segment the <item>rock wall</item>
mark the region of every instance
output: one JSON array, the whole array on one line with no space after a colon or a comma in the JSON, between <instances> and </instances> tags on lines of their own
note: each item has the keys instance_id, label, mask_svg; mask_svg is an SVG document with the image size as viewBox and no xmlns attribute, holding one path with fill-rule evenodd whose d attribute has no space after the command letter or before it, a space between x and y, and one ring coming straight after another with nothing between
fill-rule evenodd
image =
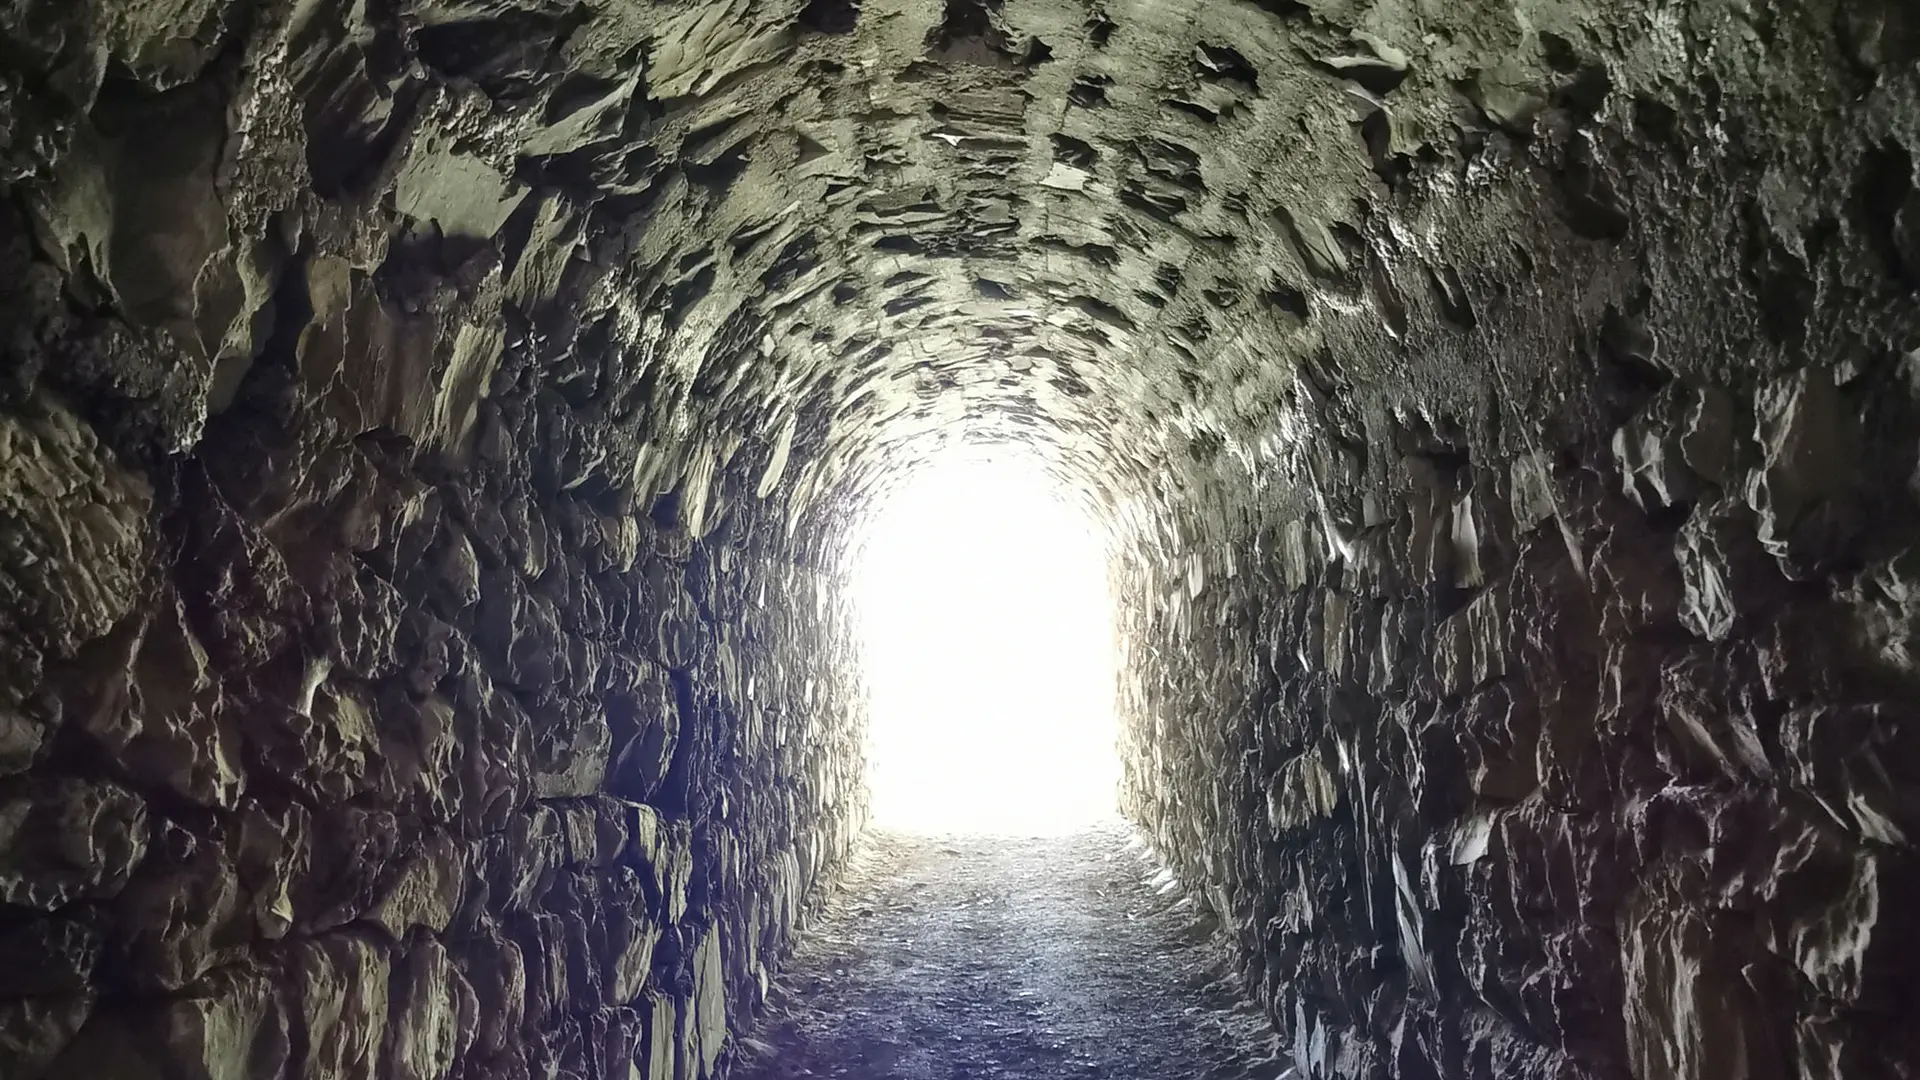
<instances>
[{"instance_id":1,"label":"rock wall","mask_svg":"<svg viewBox=\"0 0 1920 1080\"><path fill-rule=\"evenodd\" d=\"M795 921L862 825L861 710L831 606L839 603L831 574L792 555L781 525L759 528L748 504L697 540L662 508L544 485L501 415L498 458L454 473L388 435L318 422L286 382L251 379L186 453L140 459L108 446L96 429L128 417L113 405L86 411L66 373L46 373L0 410L0 501L8 614L0 635L0 1076L581 1077L714 1075L730 1024L756 1008ZM114 325L13 310L40 326L49 353Z\"/></svg>"},{"instance_id":2,"label":"rock wall","mask_svg":"<svg viewBox=\"0 0 1920 1080\"><path fill-rule=\"evenodd\" d=\"M1458 356L1453 374L1410 386L1349 378L1336 354L1275 411L1275 466L1211 474L1137 506L1126 568L1125 802L1188 884L1221 912L1304 1080L1375 1078L1888 1079L1920 1075L1920 932L1920 716L1915 707L1920 558L1920 325L1912 257L1914 52L1855 83L1823 59L1864 43L1836 20L1794 22L1801 62L1782 60L1744 93L1704 54L1680 110L1619 104L1620 57L1564 58L1570 82L1554 108L1576 107L1582 79L1610 102L1590 131L1623 228L1603 237L1543 214L1509 236L1530 253L1518 267L1489 254L1463 289L1441 280L1391 330L1410 357ZM1774 108L1786 85L1829 88L1811 97L1832 121L1814 132ZM1381 235L1427 236L1427 209L1393 209ZM1880 45L1915 26L1875 9Z\"/></svg>"},{"instance_id":3,"label":"rock wall","mask_svg":"<svg viewBox=\"0 0 1920 1080\"><path fill-rule=\"evenodd\" d=\"M449 127L393 116L428 87L373 94L362 72L396 61L313 7L266 13L216 5L9 6L0 87L0 556L0 1076L240 1079L704 1078L724 1071L729 1036L762 1001L772 964L865 820L859 770L864 724L832 550L795 531L786 501L762 499L775 439L662 479L642 444L667 421L635 404L634 386L685 360L678 341L613 333L627 285L599 285L620 243L594 248L589 205L508 182L447 145Z\"/></svg>"},{"instance_id":4,"label":"rock wall","mask_svg":"<svg viewBox=\"0 0 1920 1080\"><path fill-rule=\"evenodd\" d=\"M1897 1078L1920 1071L1913 1008L1920 995L1920 800L1920 719L1913 706L1920 610L1912 472L1920 353L1850 380L1823 362L1731 390L1675 380L1644 388L1613 435L1504 458L1403 428L1368 525L1319 512L1254 532L1233 572L1157 579L1163 603L1133 608L1127 625L1139 676L1129 695L1127 807L1236 931L1246 966L1307 1077Z\"/></svg>"}]
</instances>

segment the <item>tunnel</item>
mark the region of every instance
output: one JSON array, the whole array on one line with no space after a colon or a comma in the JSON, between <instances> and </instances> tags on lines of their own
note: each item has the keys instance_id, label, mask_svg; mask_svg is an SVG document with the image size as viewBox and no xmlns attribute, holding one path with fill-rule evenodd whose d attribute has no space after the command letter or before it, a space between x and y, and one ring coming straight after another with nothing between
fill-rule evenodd
<instances>
[{"instance_id":1,"label":"tunnel","mask_svg":"<svg viewBox=\"0 0 1920 1080\"><path fill-rule=\"evenodd\" d=\"M1192 950L1216 950L1236 1037L1268 1046L1233 1073L1060 1059L1024 1072L957 1066L938 1077L1309 1080L1913 1080L1920 1057L1920 11L1907 0L5 0L0 29L0 1079L33 1080L702 1080L782 1074L781 1017L809 998L828 1021L848 965L794 988L808 949L876 916L836 911L876 872L868 845L1078 866L1083 841L1010 836L1084 764L1115 853ZM1001 815L988 831L925 841L885 830L887 703L872 675L891 648L934 673L900 715L931 743L900 788ZM995 465L895 567L886 595L952 631L947 647L863 629L861 597L889 512L967 461ZM1039 977L1085 895L1055 907L921 912L960 946L996 919ZM976 981L931 1043L984 1046L1004 1034L966 1009L1050 992ZM987 679L1084 655L1100 674L1074 702ZM957 659L1045 622L1044 586L1085 578L1091 621ZM1116 935L1102 962L1137 988L1166 974L1158 952ZM1140 995L1140 1024L1184 1022L1185 998ZM920 1079L872 1059L809 1074ZM1083 708L1092 737L1055 740Z\"/></svg>"}]
</instances>

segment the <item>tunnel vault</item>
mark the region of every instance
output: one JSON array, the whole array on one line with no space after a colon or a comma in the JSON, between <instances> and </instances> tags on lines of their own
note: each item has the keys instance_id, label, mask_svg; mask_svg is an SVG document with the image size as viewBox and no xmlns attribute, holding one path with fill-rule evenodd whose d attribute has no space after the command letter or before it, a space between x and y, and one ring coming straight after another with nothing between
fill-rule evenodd
<instances>
[{"instance_id":1,"label":"tunnel vault","mask_svg":"<svg viewBox=\"0 0 1920 1080\"><path fill-rule=\"evenodd\" d=\"M1899 0L1433 3L1422 0L728 0L17 0L0 11L0 595L0 1074L12 1077L704 1077L721 1072L794 928L862 826L861 707L840 585L848 527L902 471L958 438L1029 443L1110 523L1124 628L1124 807L1235 938L1244 968L1306 1077L1905 1077L1920 1069L1913 1025L1920 725L1912 715L1920 260L1920 20Z\"/></svg>"}]
</instances>

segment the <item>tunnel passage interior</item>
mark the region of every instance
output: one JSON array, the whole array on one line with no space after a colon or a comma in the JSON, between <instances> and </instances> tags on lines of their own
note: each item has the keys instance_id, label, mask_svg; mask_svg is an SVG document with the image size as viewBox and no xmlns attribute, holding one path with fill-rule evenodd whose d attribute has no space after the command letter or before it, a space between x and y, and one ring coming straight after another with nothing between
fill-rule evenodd
<instances>
[{"instance_id":1,"label":"tunnel passage interior","mask_svg":"<svg viewBox=\"0 0 1920 1080\"><path fill-rule=\"evenodd\" d=\"M898 479L964 441L1024 447L1064 481L1104 529L1114 632L1120 806L1218 925L1301 1077L1913 1077L1920 723L1914 718L1920 247L1920 21L1905 0L864 0L15 0L0 25L0 1075L150 1077L690 1077L727 1071L803 916L822 900L870 815L862 762L870 725L848 567L858 521Z\"/></svg>"}]
</instances>

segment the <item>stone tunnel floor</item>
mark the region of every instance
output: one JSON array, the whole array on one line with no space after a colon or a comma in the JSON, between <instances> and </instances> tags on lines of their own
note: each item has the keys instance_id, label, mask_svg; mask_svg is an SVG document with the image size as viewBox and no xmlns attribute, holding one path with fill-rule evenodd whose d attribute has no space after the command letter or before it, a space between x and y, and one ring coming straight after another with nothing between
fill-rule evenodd
<instances>
[{"instance_id":1,"label":"stone tunnel floor","mask_svg":"<svg viewBox=\"0 0 1920 1080\"><path fill-rule=\"evenodd\" d=\"M928 837L871 831L851 861L840 889L806 931L771 995L766 1021L744 1045L734 1076L755 1080L842 1076L864 1080L1064 1080L1272 1080L1286 1069L1277 1038L1261 1012L1247 1000L1208 919L1174 888L1156 887L1156 868L1126 826L1114 822L1068 836L1046 838Z\"/></svg>"}]
</instances>

